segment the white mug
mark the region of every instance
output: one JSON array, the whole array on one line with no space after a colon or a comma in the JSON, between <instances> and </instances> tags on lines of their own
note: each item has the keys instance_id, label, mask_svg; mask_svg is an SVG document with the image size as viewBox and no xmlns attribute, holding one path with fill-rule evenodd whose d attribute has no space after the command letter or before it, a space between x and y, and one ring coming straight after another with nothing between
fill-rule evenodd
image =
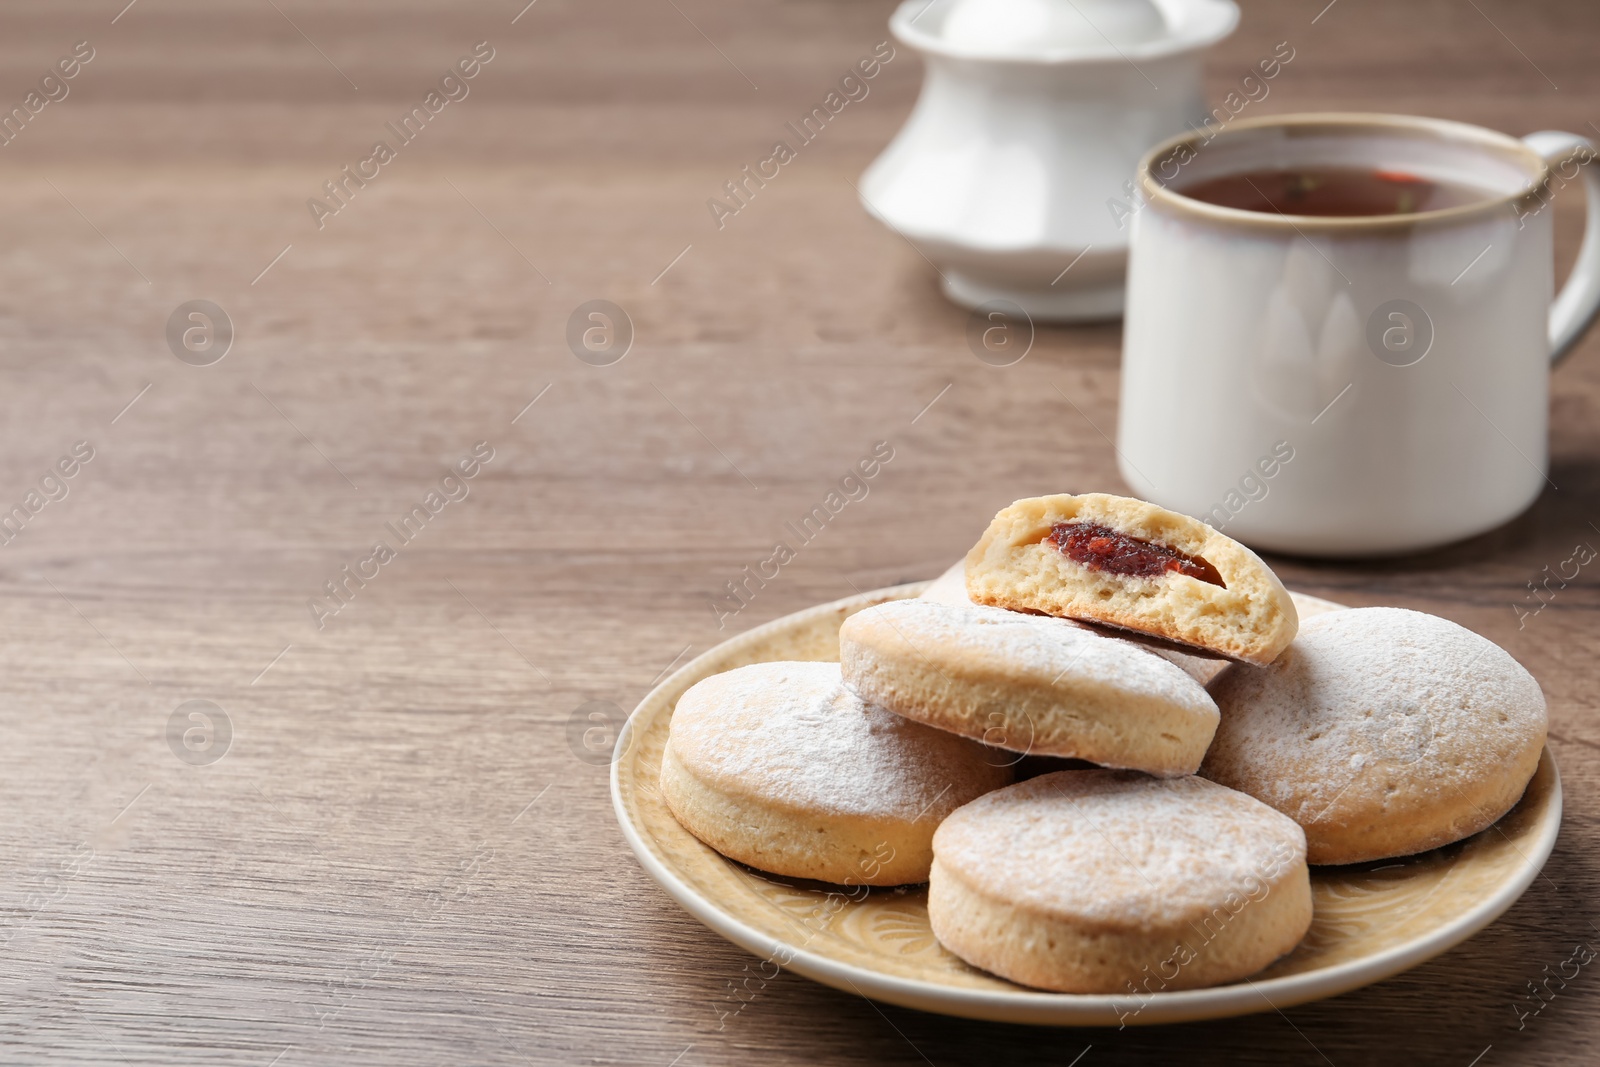
<instances>
[{"instance_id":1,"label":"white mug","mask_svg":"<svg viewBox=\"0 0 1600 1067\"><path fill-rule=\"evenodd\" d=\"M1261 549L1316 556L1369 556L1422 550L1488 531L1524 511L1547 484L1549 366L1577 341L1600 308L1600 186L1593 145L1582 137L1545 131L1520 140L1478 127L1439 120L1381 115L1311 114L1249 120L1168 140L1145 156L1136 177L1144 202L1132 226L1118 440L1120 470L1136 492ZM1182 195L1193 183L1236 173L1352 166L1472 185L1484 194L1466 205L1402 215L1331 217L1232 209ZM1551 195L1582 175L1587 192L1587 229L1572 276L1554 300Z\"/></svg>"}]
</instances>

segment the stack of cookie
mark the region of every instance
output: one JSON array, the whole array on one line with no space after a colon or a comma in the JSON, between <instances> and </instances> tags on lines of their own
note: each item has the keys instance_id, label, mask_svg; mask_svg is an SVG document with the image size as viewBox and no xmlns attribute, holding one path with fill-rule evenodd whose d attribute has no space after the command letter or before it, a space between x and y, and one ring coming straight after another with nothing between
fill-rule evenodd
<instances>
[{"instance_id":1,"label":"stack of cookie","mask_svg":"<svg viewBox=\"0 0 1600 1067\"><path fill-rule=\"evenodd\" d=\"M1064 992L1117 993L1193 988L1245 978L1296 947L1312 921L1308 864L1341 864L1415 854L1484 830L1516 803L1534 772L1545 740L1545 703L1536 681L1502 649L1451 622L1389 607L1328 612L1300 625L1293 599L1258 556L1203 523L1138 500L1092 494L1024 499L999 513L961 567L915 600L891 601L853 614L840 629L840 663L757 663L698 682L677 703L661 770L662 795L688 830L724 855L765 871L847 885L884 886L929 882L929 919L940 943L967 962L1025 985Z\"/></svg>"}]
</instances>

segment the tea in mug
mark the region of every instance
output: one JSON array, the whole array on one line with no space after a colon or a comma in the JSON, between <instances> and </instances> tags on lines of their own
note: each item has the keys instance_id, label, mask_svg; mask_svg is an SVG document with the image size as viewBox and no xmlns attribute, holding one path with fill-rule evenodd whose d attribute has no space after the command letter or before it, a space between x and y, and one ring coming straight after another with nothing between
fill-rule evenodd
<instances>
[{"instance_id":1,"label":"tea in mug","mask_svg":"<svg viewBox=\"0 0 1600 1067\"><path fill-rule=\"evenodd\" d=\"M1401 171L1356 167L1309 167L1284 170L1255 170L1206 179L1175 189L1183 196L1219 206L1248 211L1322 217L1361 217L1406 215L1464 206L1494 197L1494 192L1471 184L1423 177Z\"/></svg>"}]
</instances>

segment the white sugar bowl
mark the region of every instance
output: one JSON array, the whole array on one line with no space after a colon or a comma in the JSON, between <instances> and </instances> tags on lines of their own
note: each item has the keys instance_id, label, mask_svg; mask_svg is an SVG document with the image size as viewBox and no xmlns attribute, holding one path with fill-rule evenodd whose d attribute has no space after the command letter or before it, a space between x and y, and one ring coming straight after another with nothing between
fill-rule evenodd
<instances>
[{"instance_id":1,"label":"white sugar bowl","mask_svg":"<svg viewBox=\"0 0 1600 1067\"><path fill-rule=\"evenodd\" d=\"M904 128L862 177L859 190L868 212L908 239L940 271L946 296L968 308L1010 300L1035 319L1069 321L1113 318L1121 315L1135 167L1150 146L1209 119L1202 88L1203 51L1231 33L1240 17L1234 0L905 0L889 20L895 38L922 55L927 67L921 94Z\"/></svg>"}]
</instances>

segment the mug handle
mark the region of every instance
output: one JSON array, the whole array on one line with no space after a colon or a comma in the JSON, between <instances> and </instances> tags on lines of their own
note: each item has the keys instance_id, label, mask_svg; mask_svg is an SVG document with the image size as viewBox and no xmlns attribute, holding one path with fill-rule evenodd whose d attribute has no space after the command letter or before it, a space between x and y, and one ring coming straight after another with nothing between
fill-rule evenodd
<instances>
[{"instance_id":1,"label":"mug handle","mask_svg":"<svg viewBox=\"0 0 1600 1067\"><path fill-rule=\"evenodd\" d=\"M1585 180L1586 196L1586 223L1583 241L1570 276L1550 308L1548 323L1550 358L1553 365L1565 357L1600 313L1600 172L1588 165L1598 160L1594 144L1585 137L1558 131L1540 131L1524 137L1523 141L1553 169L1576 158Z\"/></svg>"}]
</instances>

